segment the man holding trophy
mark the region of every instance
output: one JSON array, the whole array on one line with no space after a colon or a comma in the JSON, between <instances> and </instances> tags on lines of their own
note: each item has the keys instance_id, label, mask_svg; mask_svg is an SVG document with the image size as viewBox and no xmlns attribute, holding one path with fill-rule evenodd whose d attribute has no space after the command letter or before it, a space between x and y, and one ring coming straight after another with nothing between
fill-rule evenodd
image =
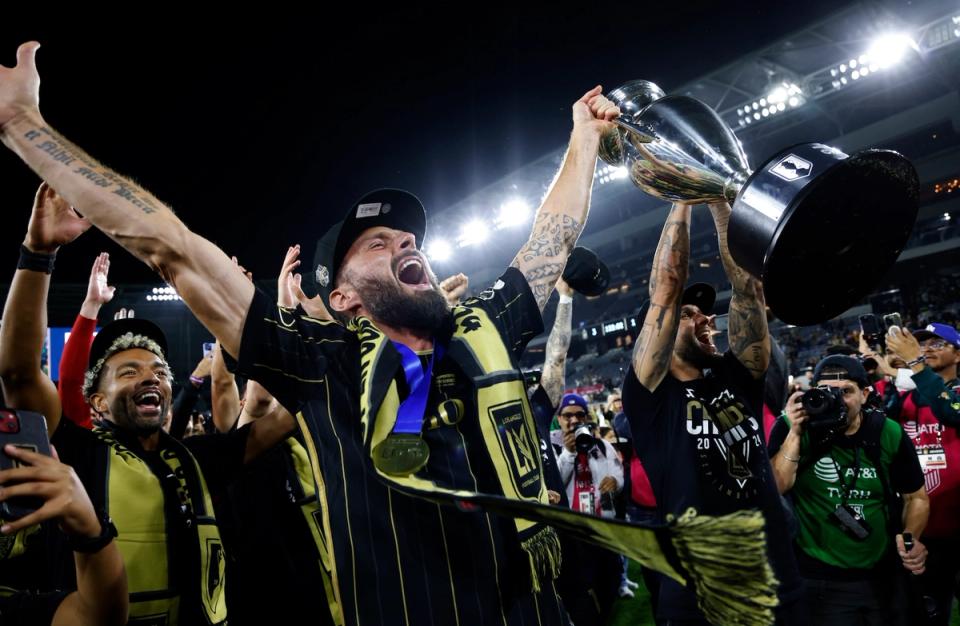
<instances>
[{"instance_id":1,"label":"man holding trophy","mask_svg":"<svg viewBox=\"0 0 960 626\"><path fill-rule=\"evenodd\" d=\"M768 562L779 583L774 614L778 624L807 624L808 614L784 513L766 451L762 428L763 381L771 350L765 312L765 299L782 319L802 325L827 320L859 300L893 263L905 244L916 215L917 174L904 158L890 151L865 151L851 157L822 144L802 144L776 155L752 175L738 140L709 107L691 97L668 96L648 81L633 81L607 95L622 108L618 129L603 136L600 155L608 163L625 166L632 181L644 191L673 202L655 254L649 284L650 299L623 387L623 405L633 433L636 450L650 477L662 517L669 522L692 509L707 515L725 515L751 509L763 512ZM684 288L688 275L691 205L707 203L718 232L720 256L733 291L729 306L729 350L721 356L713 340L715 290L705 284ZM709 624L694 600L694 590L665 578L659 592L658 620L671 624ZM856 229L843 227L860 220L867 210L891 216L895 225L885 236L881 262L867 271L859 259L877 260L876 255L862 255ZM810 271L806 261L831 268L831 279L814 296L799 289L799 271ZM727 553L731 569L730 590L737 588L735 556Z\"/></svg>"}]
</instances>

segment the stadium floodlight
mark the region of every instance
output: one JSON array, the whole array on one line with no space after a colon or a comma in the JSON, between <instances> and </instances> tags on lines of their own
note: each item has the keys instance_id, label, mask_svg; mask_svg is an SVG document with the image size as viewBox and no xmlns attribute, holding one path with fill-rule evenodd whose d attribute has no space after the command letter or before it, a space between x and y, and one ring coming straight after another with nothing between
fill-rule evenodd
<instances>
[{"instance_id":1,"label":"stadium floodlight","mask_svg":"<svg viewBox=\"0 0 960 626\"><path fill-rule=\"evenodd\" d=\"M529 204L521 198L512 198L503 203L500 207L499 213L496 222L498 228L520 225L526 223L531 213L531 208Z\"/></svg>"},{"instance_id":2,"label":"stadium floodlight","mask_svg":"<svg viewBox=\"0 0 960 626\"><path fill-rule=\"evenodd\" d=\"M449 243L443 239L437 239L431 241L426 247L426 251L428 258L432 261L442 262L448 260L452 254L452 249Z\"/></svg>"},{"instance_id":3,"label":"stadium floodlight","mask_svg":"<svg viewBox=\"0 0 960 626\"><path fill-rule=\"evenodd\" d=\"M459 247L465 247L485 242L488 238L490 229L488 225L479 219L472 219L462 229L458 241Z\"/></svg>"}]
</instances>

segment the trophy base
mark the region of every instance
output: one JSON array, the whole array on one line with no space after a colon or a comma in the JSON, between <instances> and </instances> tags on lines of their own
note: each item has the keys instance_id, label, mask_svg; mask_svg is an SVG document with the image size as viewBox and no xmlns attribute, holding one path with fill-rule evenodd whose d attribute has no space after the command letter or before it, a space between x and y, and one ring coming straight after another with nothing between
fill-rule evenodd
<instances>
[{"instance_id":1,"label":"trophy base","mask_svg":"<svg viewBox=\"0 0 960 626\"><path fill-rule=\"evenodd\" d=\"M856 304L877 287L905 247L916 219L919 182L915 169L904 156L889 150L865 150L850 156L823 144L799 144L776 155L751 175L735 201L729 227L729 242L732 256L740 266L763 281L766 301L776 316L787 324L810 325L830 320Z\"/></svg>"}]
</instances>

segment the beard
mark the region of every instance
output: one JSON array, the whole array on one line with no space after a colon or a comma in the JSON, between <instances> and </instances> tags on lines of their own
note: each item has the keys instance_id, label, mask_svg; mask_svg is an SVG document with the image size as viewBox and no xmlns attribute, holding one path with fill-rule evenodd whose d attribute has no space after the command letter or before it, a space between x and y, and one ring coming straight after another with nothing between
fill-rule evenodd
<instances>
[{"instance_id":1,"label":"beard","mask_svg":"<svg viewBox=\"0 0 960 626\"><path fill-rule=\"evenodd\" d=\"M364 306L375 320L396 328L401 328L432 333L440 329L451 315L451 311L446 300L439 290L435 278L431 276L431 283L434 289L415 292L411 294L406 292L394 281L370 277L366 277L356 281L355 287L363 302Z\"/></svg>"},{"instance_id":2,"label":"beard","mask_svg":"<svg viewBox=\"0 0 960 626\"><path fill-rule=\"evenodd\" d=\"M675 352L680 359L692 365L700 370L717 367L723 360L722 354L710 353L703 349L698 341L691 335L685 335L680 338L679 345L676 346Z\"/></svg>"},{"instance_id":3,"label":"beard","mask_svg":"<svg viewBox=\"0 0 960 626\"><path fill-rule=\"evenodd\" d=\"M122 398L118 396L110 406L110 417L112 422L123 429L131 431L139 437L147 437L161 430L168 411L168 402L167 398L161 398L158 415L154 417L141 415L131 397Z\"/></svg>"}]
</instances>

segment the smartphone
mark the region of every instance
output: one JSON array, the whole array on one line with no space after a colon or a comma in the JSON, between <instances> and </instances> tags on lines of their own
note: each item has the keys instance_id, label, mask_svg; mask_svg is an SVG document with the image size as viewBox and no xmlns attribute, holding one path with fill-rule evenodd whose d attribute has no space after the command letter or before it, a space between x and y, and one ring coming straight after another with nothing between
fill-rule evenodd
<instances>
[{"instance_id":1,"label":"smartphone","mask_svg":"<svg viewBox=\"0 0 960 626\"><path fill-rule=\"evenodd\" d=\"M212 353L214 349L215 343L205 342L203 344L203 356L206 357Z\"/></svg>"},{"instance_id":2,"label":"smartphone","mask_svg":"<svg viewBox=\"0 0 960 626\"><path fill-rule=\"evenodd\" d=\"M891 327L895 326L902 329L903 327L902 323L902 319L899 313L892 313L883 316L883 321L887 331L889 331Z\"/></svg>"},{"instance_id":3,"label":"smartphone","mask_svg":"<svg viewBox=\"0 0 960 626\"><path fill-rule=\"evenodd\" d=\"M46 420L42 414L23 410L0 408L0 470L12 469L20 466L20 462L4 453L3 446L10 444L20 448L51 456L51 451L48 437ZM35 511L43 505L43 499L34 497L18 496L0 503L0 517L6 520L15 520Z\"/></svg>"},{"instance_id":4,"label":"smartphone","mask_svg":"<svg viewBox=\"0 0 960 626\"><path fill-rule=\"evenodd\" d=\"M859 315L859 321L862 335L867 344L876 351L882 354L885 353L885 339L886 329L877 315L871 314Z\"/></svg>"}]
</instances>

